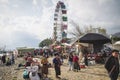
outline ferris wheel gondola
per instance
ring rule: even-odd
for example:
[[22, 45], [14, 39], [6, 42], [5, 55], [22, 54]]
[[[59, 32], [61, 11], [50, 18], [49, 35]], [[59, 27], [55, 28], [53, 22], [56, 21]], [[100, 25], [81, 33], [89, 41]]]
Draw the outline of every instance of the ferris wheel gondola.
[[54, 16], [54, 41], [60, 41], [67, 37], [67, 32], [66, 32], [68, 27], [67, 22], [68, 21], [67, 14], [67, 10], [65, 4], [63, 2], [59, 1], [56, 6]]

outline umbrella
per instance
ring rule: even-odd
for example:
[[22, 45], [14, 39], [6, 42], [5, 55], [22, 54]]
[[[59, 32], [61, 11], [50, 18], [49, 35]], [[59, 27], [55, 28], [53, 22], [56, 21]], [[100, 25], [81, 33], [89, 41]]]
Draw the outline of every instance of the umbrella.
[[86, 43], [98, 44], [102, 44], [109, 43], [110, 42], [111, 44], [111, 40], [107, 37], [101, 34], [95, 33], [88, 33], [84, 35], [79, 39], [79, 42]]

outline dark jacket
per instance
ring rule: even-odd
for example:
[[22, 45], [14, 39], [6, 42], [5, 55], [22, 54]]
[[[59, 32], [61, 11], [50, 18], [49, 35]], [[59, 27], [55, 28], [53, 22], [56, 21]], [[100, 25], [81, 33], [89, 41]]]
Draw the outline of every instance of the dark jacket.
[[105, 63], [105, 67], [108, 72], [110, 75], [113, 74], [118, 74], [119, 72], [119, 63], [118, 58], [113, 57], [115, 56], [112, 56], [108, 57], [108, 58]]

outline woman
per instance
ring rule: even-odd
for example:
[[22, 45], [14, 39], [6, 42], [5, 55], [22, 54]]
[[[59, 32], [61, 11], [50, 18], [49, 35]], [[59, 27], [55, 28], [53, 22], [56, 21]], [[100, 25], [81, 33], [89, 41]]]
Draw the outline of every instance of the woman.
[[76, 70], [78, 72], [79, 69], [80, 71], [79, 61], [78, 63], [79, 59], [78, 56], [76, 54], [73, 56], [73, 60], [74, 70]]
[[26, 67], [29, 73], [29, 76], [30, 80], [40, 80], [40, 78], [38, 74], [38, 65], [36, 63], [32, 63], [30, 67]]
[[47, 57], [44, 56], [41, 61], [41, 64], [43, 65], [42, 68], [42, 72], [44, 78], [44, 74], [47, 79], [48, 71], [48, 62]]

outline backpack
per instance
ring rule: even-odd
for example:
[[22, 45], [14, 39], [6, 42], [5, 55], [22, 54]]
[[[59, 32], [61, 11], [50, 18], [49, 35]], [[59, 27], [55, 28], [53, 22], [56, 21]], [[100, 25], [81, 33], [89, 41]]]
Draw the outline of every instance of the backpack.
[[26, 79], [30, 78], [29, 77], [29, 75], [28, 71], [24, 70], [23, 74], [23, 78]]

